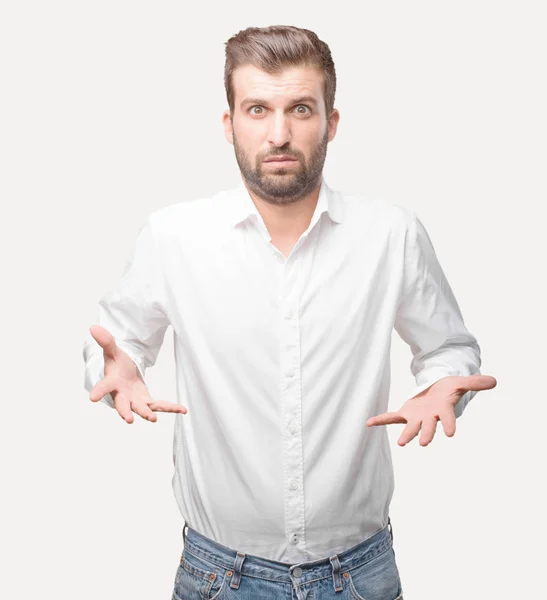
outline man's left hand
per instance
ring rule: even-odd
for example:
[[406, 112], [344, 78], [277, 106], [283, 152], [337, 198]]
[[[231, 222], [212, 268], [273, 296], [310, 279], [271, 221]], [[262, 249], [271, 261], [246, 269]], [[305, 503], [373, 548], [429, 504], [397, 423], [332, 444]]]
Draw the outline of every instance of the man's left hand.
[[406, 401], [399, 411], [384, 413], [366, 420], [367, 426], [373, 426], [397, 423], [407, 423], [398, 441], [399, 446], [403, 446], [416, 437], [421, 430], [420, 445], [425, 446], [431, 442], [435, 434], [438, 420], [442, 422], [446, 436], [451, 437], [455, 434], [456, 426], [455, 405], [466, 392], [472, 390], [478, 391], [494, 388], [497, 384], [495, 377], [484, 375], [473, 375], [469, 376], [448, 376], [439, 380], [415, 396]]

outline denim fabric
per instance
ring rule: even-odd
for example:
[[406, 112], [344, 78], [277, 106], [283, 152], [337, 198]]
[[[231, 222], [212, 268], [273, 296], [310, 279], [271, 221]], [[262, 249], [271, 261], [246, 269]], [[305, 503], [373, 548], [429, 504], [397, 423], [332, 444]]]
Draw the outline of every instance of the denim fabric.
[[365, 541], [327, 558], [294, 564], [279, 562], [233, 550], [208, 538], [186, 525], [183, 530], [184, 542], [183, 551], [176, 574], [172, 600], [403, 600], [402, 587], [393, 547], [393, 534], [390, 519], [386, 526]]

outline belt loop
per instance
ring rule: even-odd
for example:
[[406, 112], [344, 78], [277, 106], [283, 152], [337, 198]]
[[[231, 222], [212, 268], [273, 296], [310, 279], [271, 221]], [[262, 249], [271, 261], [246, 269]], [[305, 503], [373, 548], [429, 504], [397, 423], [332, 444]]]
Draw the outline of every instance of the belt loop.
[[183, 527], [183, 533], [182, 531], [183, 539], [183, 548], [180, 559], [180, 560], [181, 565], [184, 561], [184, 550], [186, 546], [186, 529], [187, 527], [186, 522]]
[[236, 557], [234, 561], [233, 576], [230, 583], [230, 587], [234, 589], [238, 589], [240, 584], [241, 576], [241, 568], [244, 560], [246, 556], [245, 554], [238, 551]]
[[390, 517], [388, 515], [388, 525], [392, 542], [393, 542], [393, 529], [391, 523]]
[[340, 562], [337, 555], [332, 556], [328, 559], [333, 567], [333, 578], [335, 593], [343, 590], [340, 573], [341, 567]]

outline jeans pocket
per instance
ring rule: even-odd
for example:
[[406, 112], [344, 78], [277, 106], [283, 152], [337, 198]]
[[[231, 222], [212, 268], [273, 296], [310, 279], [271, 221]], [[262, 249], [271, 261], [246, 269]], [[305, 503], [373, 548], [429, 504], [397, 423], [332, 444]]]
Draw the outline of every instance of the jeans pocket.
[[391, 545], [389, 548], [370, 560], [348, 571], [348, 584], [351, 600], [402, 600], [402, 589], [401, 582], [392, 547]]
[[210, 563], [204, 559], [192, 554], [185, 548], [176, 574], [173, 593], [172, 600], [220, 600], [221, 595], [228, 583], [227, 570]]

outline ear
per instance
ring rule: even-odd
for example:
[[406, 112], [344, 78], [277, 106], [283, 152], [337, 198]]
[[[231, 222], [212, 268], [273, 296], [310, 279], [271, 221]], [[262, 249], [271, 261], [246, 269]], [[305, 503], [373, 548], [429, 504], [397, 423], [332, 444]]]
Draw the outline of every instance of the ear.
[[233, 132], [232, 123], [230, 119], [230, 110], [225, 110], [222, 115], [222, 121], [223, 123], [225, 136], [228, 142], [233, 145]]
[[329, 118], [327, 126], [328, 128], [328, 141], [330, 142], [335, 137], [340, 117], [339, 111], [337, 109], [333, 109]]

